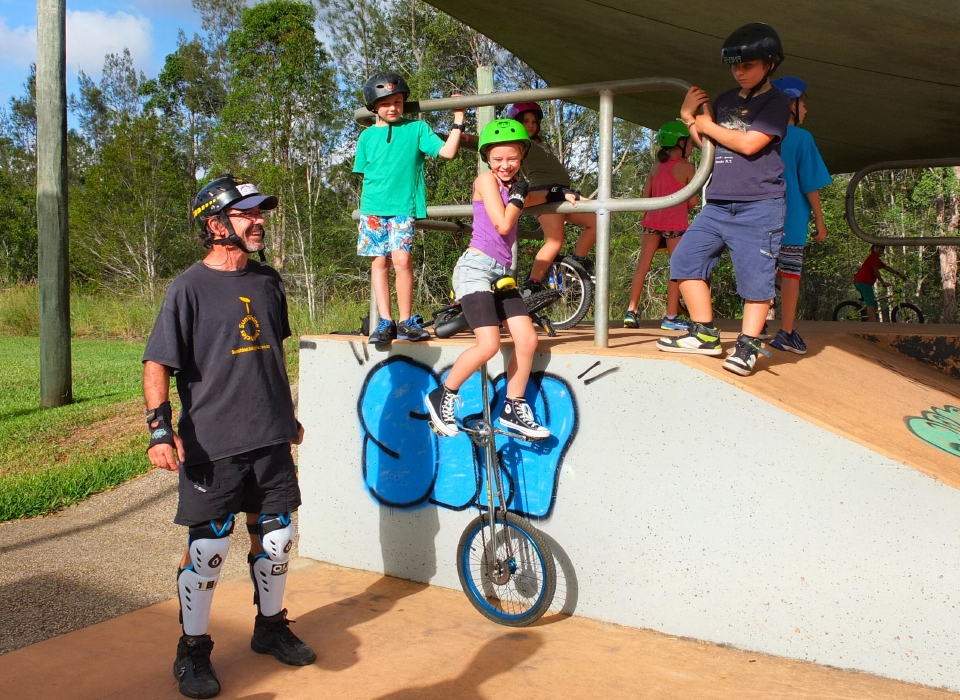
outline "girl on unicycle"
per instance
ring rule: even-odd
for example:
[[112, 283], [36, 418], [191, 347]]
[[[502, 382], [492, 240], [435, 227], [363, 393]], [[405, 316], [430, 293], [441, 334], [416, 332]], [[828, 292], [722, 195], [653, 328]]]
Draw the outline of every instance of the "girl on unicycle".
[[469, 247], [459, 259], [453, 273], [454, 293], [477, 340], [476, 345], [461, 353], [441, 386], [426, 396], [426, 404], [434, 427], [441, 435], [454, 436], [459, 433], [454, 410], [458, 389], [477, 371], [500, 350], [500, 324], [504, 324], [514, 343], [514, 351], [508, 364], [506, 400], [498, 421], [501, 426], [533, 439], [543, 439], [550, 435], [549, 430], [538, 423], [524, 396], [539, 338], [518, 289], [493, 294], [491, 284], [506, 274], [512, 263], [512, 247], [517, 235], [517, 225], [529, 184], [517, 176], [530, 146], [530, 140], [522, 124], [512, 119], [501, 119], [489, 123], [480, 134], [478, 149], [482, 158], [490, 167], [490, 171], [479, 175], [474, 183], [472, 200], [474, 212], [473, 234]]

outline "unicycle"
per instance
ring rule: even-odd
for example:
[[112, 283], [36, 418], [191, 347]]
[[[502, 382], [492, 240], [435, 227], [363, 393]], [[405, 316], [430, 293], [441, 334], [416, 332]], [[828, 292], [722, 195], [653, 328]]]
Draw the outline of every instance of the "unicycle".
[[532, 442], [525, 436], [493, 426], [486, 364], [481, 369], [483, 416], [463, 421], [459, 428], [470, 436], [471, 441], [484, 451], [486, 476], [486, 506], [478, 501], [479, 515], [468, 524], [459, 541], [456, 560], [459, 579], [463, 590], [471, 604], [486, 618], [501, 625], [516, 627], [526, 626], [538, 620], [549, 608], [554, 598], [557, 576], [553, 555], [543, 535], [527, 519], [508, 511], [505, 501], [501, 467], [495, 444], [495, 435]]

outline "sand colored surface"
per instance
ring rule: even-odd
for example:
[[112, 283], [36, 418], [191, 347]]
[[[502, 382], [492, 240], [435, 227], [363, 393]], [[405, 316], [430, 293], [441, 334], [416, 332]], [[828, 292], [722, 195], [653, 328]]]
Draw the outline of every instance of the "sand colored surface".
[[[224, 688], [220, 698], [251, 700], [315, 700], [319, 698], [441, 700], [502, 697], [545, 698], [632, 698], [745, 700], [750, 698], [889, 699], [931, 700], [956, 694], [853, 672], [844, 671], [578, 618], [552, 616], [529, 628], [515, 630], [490, 623], [476, 613], [460, 592], [299, 559], [289, 578], [287, 600], [296, 633], [319, 652], [316, 665], [293, 669], [249, 650], [253, 613], [249, 581], [231, 580], [219, 586], [210, 629], [215, 642], [213, 661]], [[0, 656], [3, 697], [37, 700], [174, 700], [180, 697], [171, 668], [178, 633], [176, 601], [169, 601]]]
[[[624, 356], [666, 361], [681, 362], [738, 387], [804, 419], [920, 471], [955, 488], [960, 488], [960, 460], [917, 439], [906, 427], [904, 417], [918, 416], [932, 406], [955, 405], [960, 401], [960, 380], [895, 352], [885, 344], [868, 341], [857, 335], [867, 333], [881, 338], [892, 333], [901, 338], [909, 331], [921, 329], [926, 337], [960, 338], [960, 328], [956, 325], [853, 324], [804, 322], [800, 329], [809, 349], [804, 356], [773, 350], [773, 358], [760, 358], [755, 372], [750, 377], [740, 377], [722, 368], [723, 358], [665, 353], [656, 348], [657, 338], [678, 333], [661, 331], [658, 325], [648, 321], [639, 329], [611, 328], [608, 348], [595, 348], [592, 327], [580, 327], [562, 332], [555, 338], [541, 337], [538, 351], [558, 355], [575, 353], [602, 356]], [[732, 346], [740, 329], [738, 321], [719, 321], [725, 350]], [[470, 345], [471, 337], [464, 335], [430, 343]], [[322, 338], [359, 341], [357, 337], [332, 335]], [[370, 348], [371, 360], [383, 354]], [[771, 324], [773, 334], [778, 326]]]

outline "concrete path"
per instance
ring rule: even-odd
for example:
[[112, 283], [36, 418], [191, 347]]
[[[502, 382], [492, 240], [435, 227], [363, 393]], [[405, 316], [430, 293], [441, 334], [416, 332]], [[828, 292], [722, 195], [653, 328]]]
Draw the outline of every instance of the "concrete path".
[[[143, 476], [49, 517], [0, 523], [0, 551], [4, 564], [0, 569], [0, 604], [5, 614], [0, 630], [0, 654], [67, 632], [82, 628], [176, 596], [175, 574], [186, 544], [185, 529], [172, 523], [176, 508], [177, 475], [154, 469]], [[224, 572], [225, 579], [248, 577], [246, 558], [249, 538], [243, 526], [235, 529]]]
[[[954, 694], [857, 673], [761, 655], [583, 619], [553, 615], [528, 628], [514, 630], [492, 624], [476, 613], [460, 592], [317, 563], [300, 558], [290, 573], [287, 601], [296, 633], [315, 647], [320, 657], [314, 666], [292, 669], [248, 649], [252, 623], [248, 582], [235, 580], [219, 586], [210, 631], [216, 643], [212, 658], [224, 688], [220, 698], [251, 700], [314, 700], [324, 698], [399, 700], [450, 700], [509, 697], [551, 699], [634, 698], [739, 700], [772, 699], [926, 700], [956, 698]], [[171, 668], [178, 633], [176, 601], [172, 600], [0, 656], [3, 697], [37, 700], [176, 700], [180, 698]]]

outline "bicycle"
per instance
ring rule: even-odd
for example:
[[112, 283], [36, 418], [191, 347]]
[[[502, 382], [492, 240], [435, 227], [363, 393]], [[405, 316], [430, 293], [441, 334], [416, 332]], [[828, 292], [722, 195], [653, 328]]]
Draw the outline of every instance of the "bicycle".
[[553, 325], [558, 330], [569, 329], [579, 324], [588, 312], [594, 297], [595, 279], [592, 273], [578, 260], [569, 255], [556, 257], [545, 273], [543, 283], [546, 288], [558, 291], [561, 295], [551, 306], [551, 314], [554, 318]]
[[[459, 540], [456, 558], [458, 575], [462, 589], [470, 602], [483, 616], [498, 624], [514, 627], [526, 626], [538, 620], [550, 607], [556, 590], [557, 576], [553, 554], [543, 534], [526, 519], [507, 510], [501, 466], [495, 444], [495, 435], [503, 435], [528, 442], [537, 442], [528, 437], [493, 426], [487, 367], [483, 364], [481, 371], [483, 414], [459, 421], [460, 430], [468, 434], [472, 442], [485, 451], [486, 509], [478, 498], [479, 515], [468, 524]], [[431, 420], [430, 426], [438, 435], [442, 435]]]
[[[448, 338], [463, 330], [469, 330], [469, 326], [459, 301], [453, 299], [450, 303], [430, 313], [432, 318], [424, 323], [424, 327], [434, 326], [434, 331], [437, 338]], [[523, 298], [531, 319], [538, 325], [551, 337], [556, 337], [556, 325], [542, 312], [555, 303], [561, 298], [561, 293], [555, 289], [549, 289]], [[495, 294], [512, 290], [517, 288], [516, 280], [508, 275], [496, 280], [492, 285], [492, 290]]]
[[[878, 318], [881, 322], [885, 322], [888, 317], [892, 323], [924, 323], [924, 317], [922, 311], [913, 304], [902, 301], [904, 295], [897, 285], [893, 285], [887, 295], [877, 298]], [[868, 321], [869, 317], [866, 308], [866, 304], [861, 293], [859, 301], [849, 300], [842, 302], [835, 307], [833, 314], [833, 321]], [[890, 302], [885, 308], [882, 302]]]

